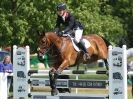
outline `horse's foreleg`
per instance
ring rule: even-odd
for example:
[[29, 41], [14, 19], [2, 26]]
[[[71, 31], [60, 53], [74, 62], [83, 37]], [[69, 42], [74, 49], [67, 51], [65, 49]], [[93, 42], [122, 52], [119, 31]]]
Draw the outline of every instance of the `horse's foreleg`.
[[52, 97], [53, 96], [58, 94], [57, 87], [56, 89], [58, 75], [64, 70], [64, 67], [65, 69], [67, 65], [68, 67], [68, 61], [63, 61], [63, 62], [56, 71], [54, 69], [54, 73], [52, 69], [49, 73], [50, 83], [50, 85], [52, 89], [51, 92]]
[[53, 70], [51, 70], [49, 71], [49, 75], [50, 87], [53, 88], [52, 84], [53, 86], [53, 82], [54, 76], [53, 77], [54, 73]]
[[64, 60], [57, 70], [57, 73], [60, 74], [65, 68], [69, 66], [69, 61], [68, 60]]
[[52, 96], [57, 95], [56, 82], [56, 78], [57, 80], [56, 76], [55, 72], [56, 74], [56, 70], [54, 68], [50, 70], [49, 73], [49, 78], [51, 90], [51, 94]]

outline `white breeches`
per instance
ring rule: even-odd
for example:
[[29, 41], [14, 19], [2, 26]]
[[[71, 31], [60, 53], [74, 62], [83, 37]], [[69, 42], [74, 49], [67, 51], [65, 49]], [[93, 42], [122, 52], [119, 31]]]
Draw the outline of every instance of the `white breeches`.
[[76, 30], [75, 31], [75, 39], [77, 42], [78, 43], [79, 43], [82, 37], [83, 31], [82, 29], [78, 29]]

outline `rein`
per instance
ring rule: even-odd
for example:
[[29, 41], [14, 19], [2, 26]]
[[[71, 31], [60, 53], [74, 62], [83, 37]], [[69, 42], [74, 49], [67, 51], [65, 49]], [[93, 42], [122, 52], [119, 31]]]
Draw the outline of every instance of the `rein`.
[[53, 43], [49, 48], [47, 48], [44, 54], [48, 53], [50, 51], [54, 45]]

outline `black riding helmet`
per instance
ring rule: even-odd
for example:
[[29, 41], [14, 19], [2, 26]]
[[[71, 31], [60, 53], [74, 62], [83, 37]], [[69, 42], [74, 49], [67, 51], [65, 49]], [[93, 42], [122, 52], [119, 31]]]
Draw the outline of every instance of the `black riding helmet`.
[[64, 10], [66, 9], [66, 5], [63, 3], [61, 3], [57, 5], [57, 11]]

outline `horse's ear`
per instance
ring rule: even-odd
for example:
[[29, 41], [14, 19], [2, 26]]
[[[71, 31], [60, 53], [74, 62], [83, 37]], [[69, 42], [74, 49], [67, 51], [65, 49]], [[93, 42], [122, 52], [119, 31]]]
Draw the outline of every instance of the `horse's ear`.
[[44, 35], [45, 37], [45, 32], [43, 31], [44, 32], [37, 31], [37, 34], [40, 36]]
[[40, 36], [43, 34], [39, 31], [37, 31], [37, 34]]
[[45, 30], [43, 30], [42, 33], [43, 36], [45, 36]]
[[42, 32], [42, 36], [45, 36], [45, 32]]

